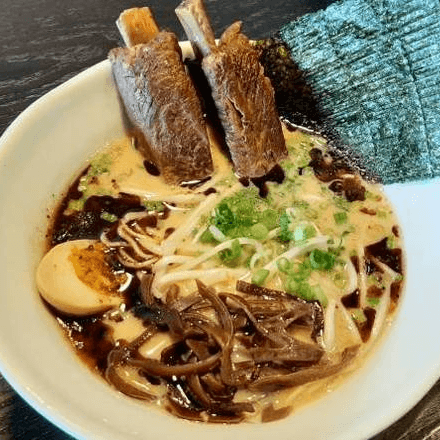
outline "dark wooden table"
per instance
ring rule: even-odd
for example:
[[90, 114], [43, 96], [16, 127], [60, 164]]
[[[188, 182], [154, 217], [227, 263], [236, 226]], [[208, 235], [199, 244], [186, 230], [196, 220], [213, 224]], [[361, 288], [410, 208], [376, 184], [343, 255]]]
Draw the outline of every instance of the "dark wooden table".
[[[1, 0], [0, 19], [0, 135], [19, 114], [34, 101], [52, 89], [83, 70], [106, 58], [109, 49], [118, 45], [120, 38], [114, 23], [120, 12], [129, 7], [146, 5], [125, 0]], [[243, 20], [245, 33], [252, 38], [268, 37], [279, 29], [281, 25], [305, 13], [325, 7], [333, 0], [247, 0], [240, 2], [236, 0], [205, 0], [217, 35], [231, 22], [238, 19]], [[44, 439], [65, 440], [70, 438], [43, 418], [22, 400], [0, 376], [0, 438], [19, 440]], [[427, 440], [440, 439], [440, 381], [433, 388], [418, 405], [400, 420], [372, 440]], [[157, 20], [162, 27], [175, 31], [180, 38], [184, 37], [173, 11], [179, 0], [152, 0], [147, 4], [153, 8]]]

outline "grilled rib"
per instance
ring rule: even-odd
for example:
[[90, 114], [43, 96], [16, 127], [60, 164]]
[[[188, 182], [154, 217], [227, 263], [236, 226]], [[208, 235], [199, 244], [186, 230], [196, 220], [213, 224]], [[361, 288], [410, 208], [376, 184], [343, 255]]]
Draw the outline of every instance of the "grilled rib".
[[142, 133], [142, 140], [137, 146], [145, 158], [156, 165], [167, 182], [176, 184], [206, 178], [213, 172], [213, 166], [209, 141], [199, 99], [195, 87], [187, 73], [182, 60], [182, 54], [176, 37], [173, 33], [160, 31], [148, 8], [141, 8], [122, 13], [117, 23], [128, 44], [143, 42], [130, 47], [113, 49], [109, 54], [114, 78], [128, 116], [137, 133]]
[[196, 52], [203, 56], [202, 67], [210, 85], [213, 97], [225, 134], [226, 140], [236, 172], [241, 177], [254, 178], [264, 176], [281, 160], [288, 156], [281, 125], [275, 104], [274, 91], [269, 79], [265, 77], [263, 68], [259, 62], [258, 54], [248, 39], [241, 31], [241, 22], [234, 22], [223, 34], [218, 45], [215, 44], [214, 35], [202, 0], [185, 0], [176, 8], [176, 13]]

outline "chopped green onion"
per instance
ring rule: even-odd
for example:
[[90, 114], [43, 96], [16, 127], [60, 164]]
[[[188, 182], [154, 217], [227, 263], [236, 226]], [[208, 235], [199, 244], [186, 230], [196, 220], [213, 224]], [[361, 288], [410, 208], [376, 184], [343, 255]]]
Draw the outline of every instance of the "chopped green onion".
[[314, 226], [311, 225], [307, 225], [304, 230], [306, 238], [307, 239], [309, 239], [315, 237], [317, 234], [317, 232]]
[[293, 232], [293, 238], [296, 242], [300, 242], [314, 237], [315, 235], [316, 237], [316, 230], [314, 226], [310, 225], [298, 225], [300, 226], [296, 226]]
[[369, 305], [373, 306], [373, 307], [378, 305], [380, 302], [380, 298], [367, 298], [367, 303], [368, 301]]
[[266, 280], [270, 272], [269, 270], [265, 269], [259, 269], [259, 270], [255, 272], [252, 276], [251, 280], [252, 284], [259, 285], [257, 286], [262, 286]]
[[364, 310], [358, 309], [356, 309], [351, 312], [351, 313], [352, 318], [359, 323], [367, 322], [365, 321], [367, 320], [363, 311]]
[[298, 296], [306, 300], [312, 300], [316, 299], [313, 290], [309, 284], [307, 283], [298, 283], [297, 286], [296, 292]]
[[286, 289], [288, 293], [295, 295], [307, 301], [312, 301], [317, 300], [325, 307], [327, 306], [328, 300], [322, 289], [318, 286], [311, 286], [305, 282], [301, 282], [297, 283], [292, 279], [288, 279], [286, 285]]
[[163, 212], [165, 209], [165, 205], [160, 201], [147, 201], [149, 200], [145, 201], [144, 200], [143, 204], [147, 210], [148, 211]]
[[110, 213], [104, 211], [100, 214], [100, 218], [109, 222], [114, 222], [118, 220], [118, 218], [117, 216]]
[[85, 201], [84, 198], [80, 198], [82, 199], [72, 200], [70, 200], [68, 205], [68, 209], [75, 211], [79, 211], [83, 209]]
[[327, 307], [328, 303], [328, 299], [323, 290], [319, 285], [314, 285], [316, 286], [312, 286], [312, 289], [316, 299], [320, 302], [323, 307]]
[[347, 221], [347, 214], [345, 211], [341, 211], [341, 212], [334, 213], [334, 217], [335, 223], [340, 225], [346, 223]]
[[372, 192], [367, 190], [366, 192], [365, 190], [365, 195], [366, 199], [375, 200], [373, 201], [378, 201], [382, 200], [382, 196], [380, 194], [376, 194]]
[[111, 157], [110, 154], [106, 153], [102, 153], [94, 158], [91, 162], [90, 166], [89, 175], [94, 176], [105, 173], [109, 172], [111, 164], [113, 162]]
[[260, 214], [259, 219], [260, 223], [261, 223], [266, 226], [267, 229], [270, 230], [276, 228], [278, 224], [279, 215], [277, 211], [273, 209], [266, 209]]
[[238, 239], [234, 239], [231, 244], [231, 247], [220, 252], [219, 255], [223, 262], [226, 263], [231, 263], [235, 262], [241, 255], [242, 253], [242, 247], [240, 244]]
[[335, 256], [331, 253], [324, 251], [320, 249], [315, 249], [311, 251], [309, 258], [311, 265], [312, 269], [323, 270], [331, 270], [335, 263]]
[[307, 260], [300, 264], [295, 264], [294, 270], [291, 273], [291, 277], [297, 282], [303, 281], [309, 278], [309, 277], [311, 273], [311, 266], [310, 264]]
[[201, 235], [199, 239], [200, 242], [203, 243], [212, 243], [216, 242], [216, 241], [209, 229], [206, 229]]
[[249, 228], [248, 236], [257, 240], [263, 240], [267, 238], [268, 232], [269, 232], [267, 227], [264, 224], [258, 223]]
[[297, 284], [299, 284], [292, 278], [294, 277], [289, 277], [285, 280], [284, 285], [284, 287], [286, 291], [290, 294], [294, 294], [296, 295]]
[[303, 227], [302, 226], [298, 226], [294, 229], [293, 234], [293, 238], [295, 242], [297, 242], [304, 241], [306, 238], [305, 231]]
[[280, 258], [280, 259], [276, 261], [277, 266], [280, 271], [286, 273], [288, 273], [290, 270], [292, 266], [290, 261], [286, 258]]
[[377, 284], [381, 282], [381, 280], [377, 275], [376, 273], [373, 273], [367, 276], [367, 280], [372, 284]]
[[279, 55], [285, 58], [288, 57], [288, 53], [285, 47], [281, 46], [278, 49], [278, 51]]
[[280, 216], [279, 220], [280, 232], [278, 237], [282, 242], [286, 242], [290, 241], [293, 237], [293, 235], [289, 228], [289, 226], [291, 222], [289, 215], [285, 212]]
[[221, 232], [225, 233], [234, 227], [236, 223], [236, 219], [234, 214], [226, 202], [223, 202], [216, 207], [215, 211], [215, 215], [214, 224]]
[[393, 236], [388, 236], [387, 239], [387, 247], [390, 249], [394, 249], [395, 247], [395, 237]]

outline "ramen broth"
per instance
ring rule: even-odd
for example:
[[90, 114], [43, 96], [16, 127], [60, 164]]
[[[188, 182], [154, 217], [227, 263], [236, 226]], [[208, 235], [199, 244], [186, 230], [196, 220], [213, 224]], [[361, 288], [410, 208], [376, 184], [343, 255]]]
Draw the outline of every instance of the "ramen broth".
[[[119, 391], [184, 418], [212, 422], [270, 421], [283, 418], [300, 406], [323, 395], [362, 362], [393, 319], [403, 285], [402, 238], [396, 216], [380, 185], [362, 180], [351, 167], [329, 152], [323, 138], [283, 127], [290, 156], [268, 177], [251, 181], [236, 178], [229, 163], [218, 148], [213, 148], [214, 173], [209, 180], [175, 187], [164, 184], [154, 166], [143, 159], [129, 137], [111, 143], [94, 156], [66, 194], [55, 213], [48, 235], [49, 250], [71, 243], [67, 257], [53, 257], [59, 265], [70, 264], [73, 283], [85, 284], [112, 299], [112, 303], [100, 302], [90, 314], [85, 307], [75, 314], [68, 301], [51, 300], [64, 292], [46, 294], [53, 286], [39, 286], [43, 297], [81, 360]], [[110, 278], [99, 268], [103, 264], [122, 279], [98, 288], [95, 282], [98, 277]]]

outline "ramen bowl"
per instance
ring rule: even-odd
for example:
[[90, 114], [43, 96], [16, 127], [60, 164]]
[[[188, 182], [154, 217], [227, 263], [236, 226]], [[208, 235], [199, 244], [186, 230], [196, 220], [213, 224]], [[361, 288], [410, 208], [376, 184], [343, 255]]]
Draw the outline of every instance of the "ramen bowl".
[[4, 134], [0, 142], [0, 276], [2, 280], [2, 306], [0, 310], [0, 370], [7, 380], [24, 399], [46, 418], [76, 438], [113, 440], [186, 438], [215, 440], [227, 438], [260, 440], [275, 437], [281, 440], [294, 438], [303, 439], [361, 439], [370, 437], [394, 422], [418, 402], [438, 378], [440, 369], [440, 349], [430, 342], [432, 336], [440, 333], [440, 281], [438, 275], [438, 262], [440, 258], [440, 237], [437, 231], [440, 208], [440, 181], [388, 186], [385, 191], [395, 208], [403, 232], [406, 254], [406, 278], [405, 291], [394, 322], [363, 366], [351, 375], [337, 388], [320, 399], [300, 407], [288, 418], [273, 423], [232, 425], [202, 424], [178, 419], [149, 407], [114, 390], [80, 363], [37, 293], [34, 274], [39, 260], [43, 254], [48, 215], [59, 194], [69, 184], [83, 162], [106, 143], [124, 135], [123, 112], [112, 80], [110, 64], [104, 61], [83, 72], [38, 100], [17, 118]]

